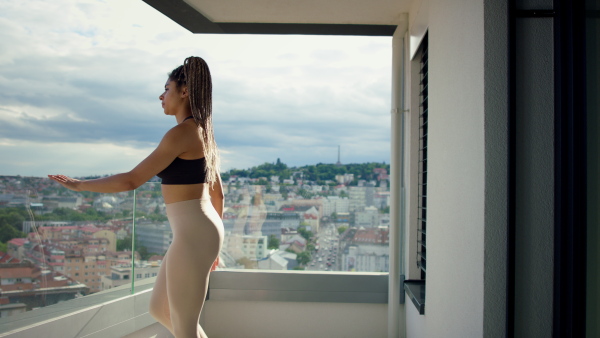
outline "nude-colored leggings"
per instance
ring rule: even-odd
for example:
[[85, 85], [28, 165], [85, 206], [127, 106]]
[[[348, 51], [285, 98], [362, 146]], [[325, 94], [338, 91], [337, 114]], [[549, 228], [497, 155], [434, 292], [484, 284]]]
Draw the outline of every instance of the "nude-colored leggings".
[[211, 267], [218, 257], [223, 241], [223, 224], [221, 219], [208, 198], [203, 198], [167, 204], [166, 209], [167, 214], [173, 234], [173, 240], [161, 265], [159, 273], [154, 286], [150, 303], [150, 314], [170, 331], [176, 338], [199, 337], [207, 337], [199, 324], [200, 314], [205, 300]]

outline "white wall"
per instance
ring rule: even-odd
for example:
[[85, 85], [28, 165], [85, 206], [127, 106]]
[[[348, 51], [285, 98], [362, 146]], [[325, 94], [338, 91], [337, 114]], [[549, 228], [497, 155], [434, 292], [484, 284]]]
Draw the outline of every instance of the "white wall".
[[484, 206], [485, 197], [484, 182], [485, 141], [484, 136], [484, 37], [483, 0], [430, 0], [429, 13], [429, 121], [427, 249], [426, 314], [426, 337], [483, 337], [483, 302]]
[[259, 338], [282, 337], [290, 338], [319, 337], [367, 337], [372, 338], [387, 337], [387, 304], [329, 303], [291, 302], [224, 301], [208, 300], [203, 308], [201, 323], [207, 334], [210, 338], [229, 337]]
[[[484, 248], [485, 156], [484, 110], [484, 35], [483, 0], [461, 0], [449, 1], [429, 0], [428, 11], [429, 39], [429, 106], [427, 238], [427, 270], [425, 314], [421, 320], [424, 329], [417, 326], [408, 309], [407, 326], [409, 337], [413, 333], [429, 337], [483, 337]], [[415, 4], [413, 11], [422, 9]], [[411, 111], [411, 117], [415, 118], [416, 111]], [[418, 17], [415, 13], [410, 13], [412, 18]]]

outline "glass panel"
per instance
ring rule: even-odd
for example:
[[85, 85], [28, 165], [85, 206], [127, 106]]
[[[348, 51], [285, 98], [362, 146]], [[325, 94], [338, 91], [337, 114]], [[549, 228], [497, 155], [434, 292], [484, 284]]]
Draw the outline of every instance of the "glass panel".
[[598, 131], [600, 127], [600, 99], [598, 95], [600, 91], [599, 83], [600, 79], [600, 69], [598, 62], [600, 55], [600, 26], [599, 22], [600, 0], [586, 0], [587, 17], [586, 34], [587, 65], [587, 115], [588, 121], [587, 125], [588, 145], [588, 196], [587, 255], [587, 307], [586, 311], [587, 315], [586, 321], [587, 325], [586, 332], [587, 337], [600, 337], [600, 294], [598, 286], [600, 285], [600, 179], [600, 135]]
[[[225, 208], [224, 223], [226, 234], [221, 259], [227, 268], [238, 269], [299, 270], [322, 271], [389, 271], [389, 190], [387, 182], [389, 164], [331, 165], [322, 164], [297, 168], [289, 168], [278, 160], [273, 164], [266, 163], [246, 171], [231, 171], [224, 173]], [[279, 165], [282, 175], [268, 175], [263, 173], [275, 170]]]
[[[246, 172], [248, 177], [234, 175], [229, 171], [222, 174], [225, 197], [224, 219], [225, 237], [222, 251], [220, 269], [250, 269], [283, 270], [298, 269], [316, 271], [389, 271], [389, 189], [386, 183], [389, 167], [372, 164], [348, 166], [366, 179], [353, 183], [353, 175], [346, 172], [346, 166], [337, 166], [339, 182], [320, 185], [313, 184], [313, 176], [318, 174], [309, 167], [298, 171], [287, 180], [252, 178], [259, 169], [254, 168]], [[173, 237], [160, 190], [159, 180], [142, 185], [136, 191], [135, 228], [135, 243], [136, 259], [133, 268], [130, 262], [124, 262], [111, 268], [112, 288], [126, 283], [123, 276], [128, 275], [136, 281], [156, 277], [164, 255], [172, 241]], [[120, 244], [122, 249], [132, 250], [130, 238], [133, 229], [129, 226], [124, 232]]]
[[[18, 319], [32, 316], [18, 317], [21, 313], [52, 305], [55, 311], [43, 311], [43, 315], [72, 311], [81, 306], [90, 306], [96, 301], [105, 301], [123, 295], [114, 293], [98, 293], [111, 288], [108, 284], [112, 268], [131, 261], [131, 253], [122, 242], [132, 222], [132, 193], [102, 194], [87, 192], [73, 192], [46, 178], [11, 176], [0, 176], [0, 184], [3, 188], [0, 211], [1, 240], [6, 246], [1, 250], [0, 269], [2, 294], [0, 298], [3, 317], [9, 317], [13, 327]], [[86, 298], [95, 294], [100, 295], [89, 301], [65, 302], [70, 300]], [[2, 318], [0, 325], [9, 324]]]
[[[166, 214], [164, 201], [161, 192], [161, 186], [159, 179], [155, 178], [139, 187], [135, 190], [136, 200], [134, 231], [130, 231], [128, 235], [135, 238], [135, 242], [129, 241], [125, 242], [130, 245], [128, 249], [132, 249], [131, 245], [135, 243], [135, 263], [132, 265], [130, 261], [127, 265], [117, 269], [113, 269], [113, 275], [117, 275], [130, 274], [135, 281], [134, 288], [134, 292], [140, 292], [138, 285], [144, 285], [148, 282], [153, 283], [158, 273], [165, 254], [173, 238], [172, 232]], [[119, 279], [116, 283], [123, 283]]]

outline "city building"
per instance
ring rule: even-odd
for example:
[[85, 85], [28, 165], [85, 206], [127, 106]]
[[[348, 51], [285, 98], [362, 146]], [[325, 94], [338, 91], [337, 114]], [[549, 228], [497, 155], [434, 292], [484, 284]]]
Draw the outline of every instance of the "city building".
[[374, 227], [366, 228], [350, 228], [341, 236], [340, 241], [342, 270], [349, 271], [361, 271], [370, 272], [372, 271], [385, 272], [389, 271], [389, 230], [385, 228]]
[[83, 248], [76, 248], [65, 251], [64, 273], [68, 277], [80, 283], [88, 286], [91, 292], [97, 292], [103, 290], [102, 285], [102, 277], [110, 274], [112, 266], [121, 264], [125, 264], [131, 261], [131, 251], [117, 252], [111, 252], [93, 253], [84, 251]]
[[[258, 269], [265, 270], [288, 270], [289, 260], [285, 258], [278, 252], [275, 252], [270, 254], [266, 257], [258, 261]], [[289, 252], [285, 254], [290, 254]]]
[[168, 223], [140, 223], [136, 225], [136, 237], [140, 246], [145, 246], [148, 252], [161, 255], [167, 251], [173, 239], [172, 231]]
[[323, 201], [323, 216], [330, 216], [334, 213], [349, 213], [349, 198], [342, 198], [338, 196], [327, 196]]
[[360, 211], [367, 206], [367, 188], [360, 186], [351, 186], [348, 188], [349, 200], [349, 211], [352, 212]]
[[55, 196], [51, 197], [45, 197], [41, 200], [44, 206], [44, 209], [51, 210], [58, 208], [62, 208], [75, 209], [79, 208], [83, 203], [82, 196]]
[[42, 269], [30, 262], [26, 261], [24, 262], [18, 262], [0, 263], [0, 310], [2, 313], [2, 317], [19, 313], [25, 309], [28, 311], [38, 307], [47, 306], [63, 301], [66, 301], [88, 293], [89, 289], [86, 285], [78, 283], [60, 273]]
[[363, 211], [359, 211], [355, 212], [354, 225], [357, 227], [377, 227], [380, 223], [380, 218], [379, 209], [373, 206], [367, 206]]
[[144, 263], [137, 263], [133, 270], [130, 263], [124, 263], [113, 266], [110, 269], [110, 273], [106, 274], [101, 277], [101, 286], [102, 290], [108, 290], [123, 285], [132, 283], [132, 280], [137, 281], [157, 276], [159, 271], [160, 266], [159, 262]]
[[29, 242], [27, 238], [13, 238], [7, 242], [7, 253], [11, 256], [16, 258], [17, 259], [21, 260], [24, 258], [25, 252], [25, 244]]
[[24, 221], [23, 224], [22, 228], [22, 232], [27, 233], [25, 234], [29, 233], [33, 230], [31, 229], [36, 229], [42, 227], [57, 227], [68, 226], [73, 225], [74, 222], [68, 221]]

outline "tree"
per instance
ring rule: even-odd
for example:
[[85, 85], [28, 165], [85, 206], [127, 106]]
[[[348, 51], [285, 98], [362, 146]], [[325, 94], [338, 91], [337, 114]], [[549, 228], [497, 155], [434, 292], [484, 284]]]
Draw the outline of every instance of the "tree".
[[311, 199], [314, 195], [314, 194], [310, 192], [303, 188], [300, 189], [296, 192], [303, 197], [305, 199]]
[[147, 260], [152, 254], [151, 252], [150, 254], [145, 246], [141, 246], [137, 247], [136, 245], [136, 250], [140, 255], [142, 260]]
[[278, 249], [280, 244], [280, 240], [274, 235], [270, 235], [269, 238], [268, 245], [268, 249]]
[[286, 187], [282, 185], [280, 187], [280, 191], [279, 191], [282, 195], [283, 198], [286, 199], [288, 198], [288, 191]]
[[305, 265], [307, 264], [311, 261], [312, 257], [310, 252], [304, 251], [305, 252], [298, 253], [296, 258], [297, 262], [301, 265]]
[[24, 237], [24, 234], [20, 231], [19, 231], [12, 226], [6, 221], [4, 220], [0, 220], [0, 242], [5, 243], [14, 238]]
[[348, 228], [347, 226], [341, 226], [337, 228], [337, 230], [340, 235], [345, 232]]
[[264, 178], [260, 178], [256, 184], [257, 185], [261, 185], [265, 186], [269, 184], [268, 183]]
[[298, 233], [304, 238], [308, 241], [310, 241], [313, 236], [313, 235], [312, 231], [310, 231], [306, 230], [306, 226], [304, 225], [300, 225], [297, 229]]
[[[130, 234], [123, 239], [117, 239], [116, 247], [117, 251], [133, 250], [132, 249], [132, 238]], [[136, 249], [137, 247], [137, 241], [136, 243]]]

